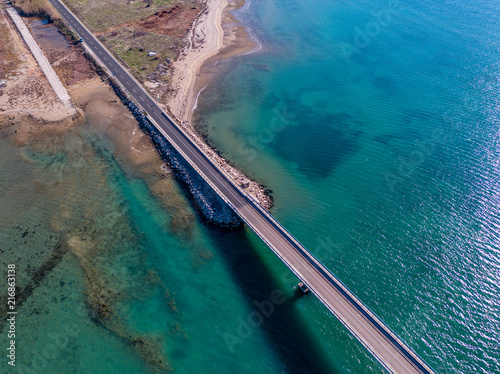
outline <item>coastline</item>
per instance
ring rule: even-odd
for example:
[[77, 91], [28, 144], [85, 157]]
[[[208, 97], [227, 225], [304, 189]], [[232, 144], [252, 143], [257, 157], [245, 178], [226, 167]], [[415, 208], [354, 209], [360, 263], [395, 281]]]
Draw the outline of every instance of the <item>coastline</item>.
[[201, 73], [202, 68], [208, 61], [216, 65], [218, 60], [225, 59], [253, 52], [260, 49], [248, 34], [244, 26], [233, 16], [231, 12], [244, 6], [245, 0], [207, 0], [205, 8], [200, 13], [193, 23], [188, 35], [188, 45], [182, 49], [178, 58], [173, 65], [173, 72], [171, 87], [173, 91], [168, 103], [169, 110], [179, 121], [190, 123], [193, 111], [196, 107], [197, 98], [207, 84], [205, 74]]
[[249, 181], [246, 191], [255, 198], [266, 209], [270, 209], [272, 205], [272, 199], [261, 185], [247, 177], [243, 172], [232, 166], [196, 132], [191, 123], [193, 113], [196, 108], [199, 95], [210, 83], [214, 75], [213, 71], [204, 71], [203, 66], [211, 65], [211, 69], [204, 70], [213, 70], [219, 60], [225, 59], [255, 52], [263, 48], [251, 38], [245, 26], [233, 16], [232, 11], [245, 6], [245, 0], [230, 1], [226, 0], [207, 0], [205, 8], [194, 21], [188, 35], [188, 45], [181, 51], [178, 59], [174, 62], [170, 96], [166, 107], [170, 113], [197, 144], [220, 167], [240, 185]]
[[[244, 25], [239, 22], [231, 12], [245, 5], [245, 0], [207, 0], [206, 5], [193, 22], [188, 33], [188, 42], [186, 47], [182, 49], [178, 58], [174, 65], [171, 90], [173, 94], [167, 108], [195, 143], [222, 169], [239, 185], [249, 184], [245, 189], [247, 193], [256, 199], [266, 209], [270, 209], [272, 205], [272, 198], [262, 185], [249, 179], [244, 173], [230, 165], [225, 159], [220, 156], [218, 151], [207, 143], [205, 139], [191, 126], [191, 118], [199, 96], [203, 90], [210, 82], [214, 76], [214, 68], [220, 60], [254, 52], [259, 50], [258, 45], [250, 38]], [[60, 111], [44, 110], [37, 114], [32, 107], [30, 111], [23, 110], [26, 106], [23, 101], [23, 108], [3, 108], [3, 114], [31, 114], [46, 121], [60, 120], [60, 118], [54, 118], [54, 114]], [[58, 74], [63, 76], [69, 92], [74, 95], [75, 87], [66, 79], [64, 70], [58, 65]], [[60, 63], [60, 58], [51, 58], [50, 63], [56, 65]], [[54, 104], [54, 100], [43, 100], [42, 106], [45, 110], [49, 101]], [[4, 99], [9, 97], [9, 86], [5, 92]], [[32, 64], [35, 70], [40, 70], [34, 60]], [[19, 42], [21, 49], [25, 49], [20, 40]], [[49, 92], [51, 99], [54, 94]], [[21, 79], [16, 84], [22, 84]], [[77, 108], [81, 116], [81, 109]]]
[[205, 9], [203, 9], [193, 23], [187, 37], [188, 41], [188, 45], [182, 49], [178, 58], [174, 63], [174, 72], [171, 85], [174, 91], [169, 101], [168, 107], [178, 120], [182, 122], [190, 121], [194, 97], [194, 89], [196, 78], [202, 65], [210, 58], [218, 53], [224, 45], [224, 34], [222, 28], [222, 13], [228, 4], [228, 0], [207, 0]]

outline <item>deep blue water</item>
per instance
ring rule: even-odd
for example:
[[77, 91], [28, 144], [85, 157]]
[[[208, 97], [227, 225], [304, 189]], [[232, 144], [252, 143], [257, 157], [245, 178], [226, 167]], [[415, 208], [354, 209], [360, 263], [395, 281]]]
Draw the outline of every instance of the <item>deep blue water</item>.
[[[403, 1], [287, 1], [255, 0], [239, 14], [263, 46], [263, 52], [220, 63], [222, 74], [200, 97], [197, 123], [224, 156], [275, 192], [275, 216], [439, 373], [500, 373], [500, 257], [498, 215], [499, 145], [500, 24], [498, 20], [500, 4], [492, 1], [415, 2]], [[344, 373], [377, 370], [359, 347], [319, 304], [307, 299], [300, 306], [310, 327]], [[264, 254], [271, 269], [281, 269], [271, 254]]]
[[[217, 63], [221, 73], [199, 97], [196, 123], [230, 161], [272, 190], [276, 202], [271, 212], [438, 373], [500, 373], [500, 276], [499, 163], [500, 5], [493, 1], [420, 2], [251, 0], [239, 15], [264, 48], [260, 52]], [[379, 365], [313, 295], [301, 296], [295, 290], [298, 280], [249, 229], [231, 232], [204, 224], [171, 174], [162, 175], [158, 159], [141, 163], [128, 144], [136, 127], [120, 104], [102, 103], [98, 94], [85, 108], [88, 122], [64, 132], [16, 135], [19, 125], [0, 128], [0, 264], [15, 263], [23, 299], [18, 304], [18, 370], [40, 373], [162, 373], [165, 362], [177, 373], [382, 373]], [[3, 323], [0, 344], [8, 346]]]

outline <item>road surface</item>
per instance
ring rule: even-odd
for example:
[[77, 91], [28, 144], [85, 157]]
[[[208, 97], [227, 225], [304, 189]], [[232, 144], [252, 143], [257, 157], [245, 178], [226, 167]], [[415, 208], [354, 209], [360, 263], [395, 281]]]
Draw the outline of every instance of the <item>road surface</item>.
[[380, 320], [278, 222], [253, 199], [249, 196], [207, 157], [162, 110], [159, 106], [106, 49], [59, 0], [49, 0], [65, 20], [84, 41], [87, 47], [94, 53], [140, 106], [144, 109], [157, 128], [176, 149], [221, 197], [270, 248], [308, 287], [311, 291], [371, 353], [388, 372], [400, 374], [411, 373], [434, 373], [424, 361], [403, 342]]

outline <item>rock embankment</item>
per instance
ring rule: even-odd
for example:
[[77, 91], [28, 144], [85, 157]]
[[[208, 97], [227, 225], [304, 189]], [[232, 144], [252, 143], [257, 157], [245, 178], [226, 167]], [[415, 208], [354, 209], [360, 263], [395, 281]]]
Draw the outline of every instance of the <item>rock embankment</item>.
[[118, 84], [110, 79], [110, 85], [138, 121], [140, 129], [149, 136], [155, 148], [162, 159], [169, 165], [175, 176], [184, 186], [202, 215], [208, 222], [216, 225], [233, 229], [242, 226], [243, 222], [236, 214], [214, 191], [167, 141], [159, 131], [149, 121], [143, 113], [123, 92]]

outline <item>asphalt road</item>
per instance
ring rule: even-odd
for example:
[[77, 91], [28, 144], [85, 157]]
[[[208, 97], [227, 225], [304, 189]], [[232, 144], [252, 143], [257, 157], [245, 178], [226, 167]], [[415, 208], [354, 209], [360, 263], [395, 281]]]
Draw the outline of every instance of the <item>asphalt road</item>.
[[70, 11], [59, 0], [49, 0], [67, 22], [83, 39], [85, 44], [101, 61], [127, 91], [132, 98], [147, 112], [148, 116], [163, 135], [244, 221], [307, 286], [311, 291], [371, 353], [389, 373], [434, 373], [431, 369], [328, 270], [316, 259], [283, 227], [275, 219], [209, 160], [160, 108], [160, 107]]

